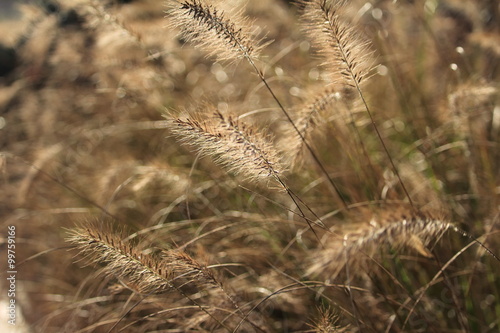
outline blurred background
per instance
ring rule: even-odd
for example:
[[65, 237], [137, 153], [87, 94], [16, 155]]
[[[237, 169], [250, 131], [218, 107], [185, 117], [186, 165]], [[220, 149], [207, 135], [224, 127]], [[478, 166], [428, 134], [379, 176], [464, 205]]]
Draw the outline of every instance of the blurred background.
[[[187, 43], [168, 24], [163, 1], [151, 0], [62, 0], [18, 1], [0, 0], [0, 215], [1, 245], [0, 272], [5, 271], [5, 231], [8, 225], [17, 226], [18, 286], [19, 310], [29, 330], [18, 326], [19, 332], [105, 332], [133, 297], [123, 289], [116, 293], [106, 287], [118, 281], [97, 275], [99, 269], [78, 262], [65, 239], [73, 227], [91, 219], [112, 219], [131, 233], [145, 229], [144, 241], [152, 251], [196, 239], [204, 232], [210, 233], [191, 248], [193, 256], [218, 264], [241, 263], [246, 264], [222, 271], [230, 286], [245, 303], [261, 299], [268, 287], [275, 290], [290, 283], [287, 277], [304, 278], [308, 263], [322, 251], [312, 234], [303, 233], [288, 208], [293, 206], [288, 198], [264, 186], [244, 189], [237, 178], [178, 143], [165, 129], [165, 112], [183, 113], [209, 103], [234, 112], [259, 129], [270, 132], [277, 147], [289, 146], [285, 121], [257, 77], [244, 61], [234, 64], [218, 63]], [[406, 184], [419, 208], [436, 212], [482, 240], [493, 251], [499, 254], [500, 138], [500, 6], [498, 0], [372, 0], [350, 0], [346, 18], [372, 43], [374, 71], [363, 89]], [[337, 214], [342, 204], [325, 185], [310, 157], [286, 175], [291, 184], [336, 233], [372, 230], [377, 208], [397, 216], [394, 206], [377, 206], [382, 201], [401, 203], [405, 199], [363, 108], [352, 102], [353, 118], [341, 117], [337, 109], [328, 115], [311, 141], [350, 204], [366, 207]], [[300, 27], [297, 8], [286, 1], [236, 1], [230, 5], [246, 5], [244, 13], [254, 18], [258, 33], [273, 42], [266, 48], [261, 63], [275, 91], [295, 116], [325, 88], [325, 70]], [[411, 331], [457, 332], [465, 327], [457, 318], [462, 313], [470, 322], [471, 331], [486, 332], [498, 330], [500, 319], [498, 262], [480, 252], [469, 251], [454, 262], [450, 281], [433, 284]], [[396, 286], [390, 278], [357, 281], [366, 294], [360, 295], [359, 310], [373, 321], [373, 331], [382, 332], [393, 313], [404, 313], [393, 324], [403, 333], [402, 320], [408, 312], [404, 294], [398, 287], [407, 286], [411, 297], [440, 271], [436, 260], [410, 255], [397, 259], [389, 250], [385, 269], [401, 284]], [[316, 294], [303, 290], [285, 294], [260, 313], [274, 331], [308, 331], [317, 316]], [[181, 314], [164, 321], [140, 322], [136, 331], [174, 331], [190, 316]], [[437, 251], [443, 264], [467, 245], [467, 237], [445, 237]], [[123, 325], [145, 318], [158, 305], [153, 302], [137, 308]], [[352, 124], [358, 127], [374, 169], [356, 148]], [[339, 308], [350, 309], [351, 301], [344, 290], [328, 296], [339, 300]], [[443, 290], [457, 291], [457, 299], [442, 301]], [[347, 314], [341, 322], [355, 331], [355, 319]], [[216, 219], [226, 228], [210, 234]], [[266, 264], [275, 256], [279, 270]], [[0, 303], [5, 296], [3, 277]], [[1, 326], [2, 332], [17, 332]], [[329, 281], [325, 273], [317, 279]]]

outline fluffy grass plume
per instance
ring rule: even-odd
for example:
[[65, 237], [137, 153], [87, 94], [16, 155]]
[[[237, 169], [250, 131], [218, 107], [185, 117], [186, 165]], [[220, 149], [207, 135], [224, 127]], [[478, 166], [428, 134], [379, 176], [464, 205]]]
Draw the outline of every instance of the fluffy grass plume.
[[332, 235], [329, 240], [325, 242], [328, 246], [322, 250], [313, 258], [307, 271], [309, 275], [326, 275], [334, 278], [348, 265], [349, 269], [362, 274], [366, 273], [370, 260], [377, 260], [376, 255], [384, 252], [383, 249], [402, 249], [406, 248], [414, 251], [425, 257], [433, 257], [426, 246], [431, 242], [439, 240], [444, 232], [453, 228], [452, 224], [431, 214], [415, 213], [410, 211], [404, 212], [404, 208], [402, 212], [390, 214], [384, 213], [378, 216], [374, 216], [368, 224], [360, 226], [351, 232], [345, 231], [342, 239], [337, 235]]
[[[304, 159], [303, 158], [305, 140], [312, 142], [312, 133], [321, 131], [318, 128], [322, 129], [325, 128], [319, 125], [326, 123], [329, 117], [338, 112], [341, 96], [335, 89], [328, 89], [316, 97], [309, 103], [297, 110], [297, 118], [295, 121], [298, 133], [294, 130], [288, 130], [285, 141], [283, 145], [283, 150], [287, 151], [287, 155], [290, 156], [293, 165]], [[290, 140], [290, 138], [294, 138], [294, 140]]]
[[209, 118], [199, 120], [193, 117], [172, 119], [170, 123], [171, 132], [178, 137], [181, 142], [191, 145], [203, 156], [210, 156], [219, 164], [226, 167], [229, 171], [255, 181], [266, 179], [278, 180], [282, 170], [277, 153], [267, 138], [261, 132], [230, 115], [225, 115], [216, 109]]
[[363, 40], [360, 35], [356, 30], [356, 26], [345, 21], [345, 11], [348, 1], [344, 0], [306, 0], [298, 2], [303, 9], [303, 13], [302, 18], [305, 30], [310, 37], [314, 47], [316, 48], [320, 56], [324, 59], [323, 66], [329, 74], [329, 78], [333, 83], [342, 82], [353, 87], [358, 86], [368, 76], [371, 69], [371, 63], [369, 57], [371, 53], [368, 42]]
[[137, 245], [122, 240], [125, 236], [111, 231], [108, 223], [88, 222], [80, 227], [72, 229], [67, 241], [77, 246], [81, 255], [87, 263], [103, 265], [105, 274], [119, 279], [136, 292], [147, 295], [163, 293], [184, 284], [193, 283], [207, 287], [219, 285], [213, 274], [207, 268], [196, 261], [185, 252], [172, 250], [164, 250], [158, 255], [145, 254]]
[[255, 33], [252, 29], [251, 22], [242, 15], [241, 11], [233, 9], [226, 13], [215, 5], [204, 0], [186, 0], [182, 1], [167, 1], [167, 13], [172, 26], [180, 29], [183, 38], [206, 51], [210, 55], [215, 56], [220, 60], [227, 60], [232, 61], [242, 58], [252, 58], [257, 57], [263, 46], [260, 39], [256, 38]]

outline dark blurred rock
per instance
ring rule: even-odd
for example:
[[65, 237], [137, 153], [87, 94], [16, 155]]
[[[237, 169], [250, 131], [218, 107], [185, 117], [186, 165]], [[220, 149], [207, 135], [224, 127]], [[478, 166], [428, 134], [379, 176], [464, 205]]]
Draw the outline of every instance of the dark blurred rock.
[[60, 7], [57, 1], [49, 0], [42, 0], [38, 2], [39, 6], [44, 9], [47, 13], [51, 14], [58, 13], [60, 9]]
[[73, 25], [79, 25], [83, 22], [83, 18], [73, 9], [71, 9], [61, 13], [59, 17], [59, 24], [61, 27]]
[[9, 74], [10, 72], [14, 70], [17, 64], [17, 55], [15, 49], [0, 44], [0, 76], [5, 76]]

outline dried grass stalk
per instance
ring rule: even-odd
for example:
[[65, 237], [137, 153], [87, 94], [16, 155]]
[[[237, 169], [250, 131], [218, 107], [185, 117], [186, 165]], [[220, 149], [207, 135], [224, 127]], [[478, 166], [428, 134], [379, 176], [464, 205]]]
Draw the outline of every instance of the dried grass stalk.
[[327, 60], [324, 64], [328, 71], [333, 82], [341, 81], [346, 85], [356, 89], [364, 105], [373, 127], [404, 192], [411, 206], [415, 209], [413, 202], [385, 143], [360, 87], [361, 83], [368, 77], [371, 70], [371, 63], [368, 58], [371, 53], [367, 42], [363, 41], [353, 27], [342, 20], [347, 0], [299, 0], [304, 9], [303, 17], [305, 24], [305, 29], [310, 35], [321, 55]]

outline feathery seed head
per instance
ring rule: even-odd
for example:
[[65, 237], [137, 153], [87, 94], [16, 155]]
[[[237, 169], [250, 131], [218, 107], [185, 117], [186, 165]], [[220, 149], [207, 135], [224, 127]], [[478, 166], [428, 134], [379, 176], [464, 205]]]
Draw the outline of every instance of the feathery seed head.
[[114, 276], [127, 281], [127, 285], [133, 290], [140, 293], [148, 294], [152, 293], [155, 294], [164, 292], [171, 288], [171, 270], [165, 263], [154, 257], [140, 253], [137, 248], [128, 243], [123, 242], [118, 234], [110, 231], [108, 227], [104, 223], [104, 228], [96, 223], [91, 222], [86, 225], [72, 230], [70, 236], [67, 241], [76, 245], [88, 263], [101, 264], [105, 265], [104, 270], [105, 274]]
[[104, 265], [104, 273], [121, 279], [128, 287], [136, 292], [144, 294], [158, 294], [183, 285], [193, 283], [199, 288], [220, 286], [212, 272], [204, 266], [184, 252], [172, 250], [165, 250], [158, 256], [146, 254], [139, 250], [138, 247], [123, 241], [121, 235], [111, 231], [107, 224], [99, 225], [93, 221], [86, 225], [71, 230], [71, 234], [67, 241], [76, 245], [87, 262]]
[[314, 332], [319, 333], [332, 333], [336, 332], [339, 333], [352, 331], [350, 326], [341, 327], [339, 324], [340, 315], [330, 308], [320, 308], [319, 313], [316, 320], [310, 325], [314, 331]]
[[251, 126], [239, 121], [235, 117], [225, 115], [215, 109], [212, 117], [202, 121], [189, 117], [185, 119], [176, 118], [171, 120], [171, 132], [178, 137], [180, 141], [195, 146], [199, 153], [213, 157], [216, 163], [220, 164], [236, 174], [240, 174], [252, 180], [267, 179], [271, 178], [276, 180], [281, 171], [277, 153], [272, 147], [266, 136], [254, 130]]
[[326, 123], [326, 120], [332, 112], [336, 112], [340, 109], [336, 103], [342, 99], [341, 93], [331, 88], [329, 88], [320, 94], [313, 100], [301, 107], [298, 111], [298, 117], [295, 122], [298, 133], [295, 129], [286, 131], [284, 137], [287, 139], [283, 146], [283, 150], [285, 150], [290, 157], [290, 163], [292, 167], [296, 166], [303, 156], [303, 150], [305, 143], [303, 139], [310, 140], [313, 133], [321, 123]]
[[330, 78], [333, 83], [340, 81], [350, 86], [355, 87], [360, 84], [368, 75], [371, 69], [371, 65], [368, 58], [371, 53], [367, 42], [362, 40], [356, 30], [341, 19], [346, 4], [346, 0], [335, 0], [331, 1], [323, 0], [300, 0], [300, 5], [303, 9], [303, 21], [304, 29], [310, 37], [320, 56], [326, 60], [322, 65], [326, 68]]
[[368, 224], [351, 233], [346, 233], [341, 241], [337, 239], [332, 239], [327, 248], [320, 251], [319, 255], [315, 256], [313, 261], [308, 270], [308, 274], [313, 274], [326, 273], [334, 277], [347, 265], [358, 267], [363, 267], [362, 263], [366, 262], [369, 257], [373, 257], [381, 248], [389, 246], [392, 247], [403, 247], [413, 249], [423, 256], [428, 257], [433, 256], [426, 247], [430, 241], [437, 238], [443, 233], [449, 229], [454, 229], [451, 223], [444, 221], [439, 217], [429, 214], [409, 212], [387, 217], [381, 219], [375, 218]]
[[260, 51], [265, 45], [255, 35], [252, 31], [250, 21], [241, 15], [241, 11], [231, 11], [225, 12], [217, 8], [217, 7], [202, 0], [185, 0], [181, 1], [170, 1], [168, 4], [169, 8], [167, 12], [171, 21], [170, 25], [180, 29], [183, 38], [206, 51], [210, 56], [215, 55], [218, 60], [226, 60], [233, 61], [242, 58], [252, 58], [257, 57]]

